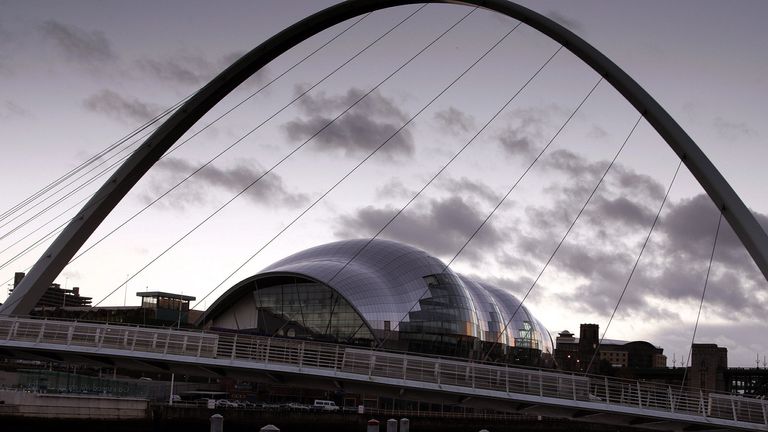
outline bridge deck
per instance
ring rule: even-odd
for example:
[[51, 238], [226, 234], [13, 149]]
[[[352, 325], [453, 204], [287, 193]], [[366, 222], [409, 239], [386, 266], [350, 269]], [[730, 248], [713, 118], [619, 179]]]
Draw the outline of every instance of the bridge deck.
[[334, 344], [246, 335], [147, 327], [20, 318], [0, 317], [0, 347], [17, 351], [39, 351], [101, 356], [220, 368], [291, 374], [309, 377], [331, 378], [338, 381], [471, 397], [508, 405], [508, 409], [601, 423], [622, 424], [660, 430], [692, 431], [730, 429], [768, 431], [768, 402], [764, 400], [696, 390], [684, 390], [654, 383], [490, 364], [364, 349]]

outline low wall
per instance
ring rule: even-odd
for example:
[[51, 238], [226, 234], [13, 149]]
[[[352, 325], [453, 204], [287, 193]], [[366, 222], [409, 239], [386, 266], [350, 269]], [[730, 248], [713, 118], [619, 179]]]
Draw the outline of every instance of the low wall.
[[147, 399], [113, 397], [92, 395], [69, 395], [36, 393], [8, 390], [0, 390], [0, 415], [6, 416], [60, 419], [129, 420], [144, 419], [151, 413]]

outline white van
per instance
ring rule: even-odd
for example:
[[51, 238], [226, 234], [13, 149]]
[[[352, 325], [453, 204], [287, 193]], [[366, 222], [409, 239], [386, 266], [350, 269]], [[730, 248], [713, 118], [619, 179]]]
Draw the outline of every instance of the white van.
[[314, 403], [312, 407], [313, 410], [322, 411], [329, 411], [333, 412], [339, 410], [339, 408], [334, 401], [326, 400], [314, 400]]

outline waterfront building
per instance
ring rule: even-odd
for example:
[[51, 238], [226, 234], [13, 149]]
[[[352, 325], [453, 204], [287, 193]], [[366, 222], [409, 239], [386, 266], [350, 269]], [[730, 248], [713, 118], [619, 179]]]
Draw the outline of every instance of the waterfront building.
[[600, 340], [599, 333], [599, 326], [595, 324], [581, 324], [579, 338], [567, 330], [559, 333], [556, 339], [555, 359], [559, 367], [564, 370], [575, 371], [585, 371], [588, 366], [591, 372], [611, 373], [611, 369], [629, 368], [634, 369], [665, 368], [667, 359], [663, 353], [663, 349], [645, 341], [628, 341], [609, 339]]
[[207, 310], [199, 322], [205, 328], [345, 343], [363, 346], [378, 346], [403, 351], [501, 361], [519, 364], [553, 367], [553, 343], [545, 326], [507, 289], [453, 272], [443, 262], [421, 250], [394, 241], [362, 239], [336, 242], [307, 249], [276, 262], [259, 273], [234, 285]]
[[[71, 289], [61, 288], [61, 285], [57, 283], [52, 283], [47, 289], [34, 308], [39, 309], [69, 307], [87, 307], [91, 305], [92, 297], [81, 296], [79, 287], [74, 287]], [[10, 295], [13, 290], [21, 281], [25, 277], [25, 272], [15, 272], [13, 287], [8, 290]]]

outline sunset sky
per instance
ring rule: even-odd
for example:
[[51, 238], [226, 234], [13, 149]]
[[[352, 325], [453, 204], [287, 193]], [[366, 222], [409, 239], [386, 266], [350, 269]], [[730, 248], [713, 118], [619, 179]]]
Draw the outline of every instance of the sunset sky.
[[[84, 250], [233, 143], [230, 150], [66, 268], [56, 281], [108, 305], [138, 304], [137, 290], [168, 291], [197, 296], [203, 309], [229, 287], [288, 254], [329, 241], [372, 236], [459, 151], [559, 48], [556, 43], [524, 25], [505, 36], [518, 22], [483, 10], [453, 5], [416, 5], [385, 10], [338, 25], [299, 45], [247, 81], [193, 127], [189, 137], [340, 33], [338, 38], [160, 161], [136, 186], [85, 245]], [[292, 23], [335, 2], [314, 0], [234, 1], [221, 2], [176, 0], [160, 2], [0, 0], [0, 215], [200, 87], [244, 53]], [[768, 228], [768, 195], [765, 190], [768, 128], [764, 106], [768, 96], [768, 3], [761, 1], [528, 1], [521, 3], [563, 24], [611, 58], [660, 102], [700, 146], [762, 223]], [[451, 267], [524, 296], [640, 115], [605, 82], [601, 83], [479, 233], [456, 258]], [[449, 262], [600, 79], [598, 75], [563, 49], [395, 221], [380, 236], [413, 244]], [[679, 161], [647, 123], [641, 121], [590, 203], [525, 302], [554, 335], [565, 328], [577, 334], [579, 323], [598, 323], [604, 330]], [[680, 364], [689, 346], [718, 219], [716, 209], [684, 167], [675, 183], [606, 338], [649, 340]], [[749, 366], [768, 353], [765, 317], [768, 312], [768, 285], [728, 226], [720, 233], [696, 341], [727, 346], [730, 366]], [[130, 151], [131, 139], [117, 156], [65, 189], [21, 211], [0, 218], [0, 283], [33, 265], [47, 242], [16, 258], [19, 253], [66, 221], [105, 179], [97, 178], [77, 192], [67, 193]], [[157, 256], [376, 85], [377, 89], [179, 244], [143, 270]], [[404, 129], [252, 260], [245, 261], [403, 125]], [[390, 78], [385, 78], [450, 28], [447, 33]], [[310, 87], [311, 91], [268, 121], [264, 121]], [[479, 62], [433, 102], [429, 102], [481, 57]], [[403, 21], [398, 27], [369, 47], [365, 47]]]

